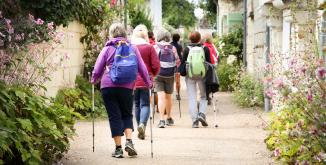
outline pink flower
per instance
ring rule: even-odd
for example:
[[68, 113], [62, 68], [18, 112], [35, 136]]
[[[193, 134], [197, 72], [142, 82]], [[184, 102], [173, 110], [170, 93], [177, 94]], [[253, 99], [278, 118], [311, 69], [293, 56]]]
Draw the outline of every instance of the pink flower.
[[324, 60], [322, 59], [318, 59], [317, 62], [317, 66], [324, 66]]
[[29, 20], [33, 22], [34, 20], [34, 16], [30, 14], [29, 15]]
[[38, 18], [35, 23], [38, 25], [42, 25], [44, 22], [42, 19]]
[[13, 34], [14, 32], [14, 28], [10, 27], [9, 29], [8, 27], [8, 32], [9, 34]]
[[280, 88], [284, 87], [284, 83], [282, 78], [278, 78], [274, 80], [273, 83], [275, 88]]
[[64, 53], [64, 59], [66, 60], [70, 59], [70, 55], [68, 53]]
[[18, 33], [15, 37], [16, 42], [17, 41], [21, 41], [22, 39], [21, 35], [19, 34]]
[[63, 41], [65, 34], [62, 32], [59, 33], [58, 32], [54, 39], [55, 42], [61, 43]]
[[270, 98], [271, 98], [276, 94], [270, 89], [268, 89], [265, 93], [266, 96]]
[[7, 26], [11, 26], [10, 23], [11, 25], [11, 20], [9, 19], [5, 19]]
[[314, 135], [318, 135], [318, 131], [316, 127], [312, 127], [310, 131], [310, 134]]
[[23, 33], [21, 33], [21, 36], [24, 41], [25, 35], [24, 33]]
[[313, 101], [313, 97], [312, 92], [311, 90], [308, 90], [307, 98], [308, 102], [312, 102]]
[[266, 72], [267, 71], [271, 71], [272, 69], [272, 65], [270, 64], [266, 64], [264, 68]]
[[55, 23], [51, 22], [47, 24], [47, 26], [49, 30], [53, 30], [54, 28], [54, 24]]
[[274, 155], [275, 157], [279, 157], [281, 154], [281, 152], [279, 148], [278, 148], [274, 150]]
[[316, 74], [317, 79], [324, 80], [325, 79], [325, 75], [326, 71], [325, 67], [318, 67], [315, 72]]
[[307, 68], [303, 67], [299, 70], [304, 74], [306, 74]]

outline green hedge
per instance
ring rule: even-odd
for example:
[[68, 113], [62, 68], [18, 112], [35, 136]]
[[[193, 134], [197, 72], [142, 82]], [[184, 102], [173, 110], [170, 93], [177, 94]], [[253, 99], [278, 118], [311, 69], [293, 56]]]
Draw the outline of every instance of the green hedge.
[[56, 104], [44, 97], [38, 96], [32, 91], [30, 89], [12, 86], [8, 86], [0, 82], [0, 164], [50, 164], [63, 157], [63, 153], [69, 149], [69, 140], [74, 134], [73, 126], [77, 117], [81, 116], [69, 108], [60, 104]]

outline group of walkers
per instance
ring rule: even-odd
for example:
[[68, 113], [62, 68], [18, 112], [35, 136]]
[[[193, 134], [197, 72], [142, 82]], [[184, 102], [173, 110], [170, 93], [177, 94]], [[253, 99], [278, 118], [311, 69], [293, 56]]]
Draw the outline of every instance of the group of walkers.
[[[200, 123], [204, 126], [208, 126], [206, 119], [206, 113], [207, 105], [210, 101], [207, 83], [205, 84], [207, 65], [217, 64], [217, 52], [212, 43], [211, 35], [204, 35], [203, 40], [200, 33], [196, 31], [190, 33], [189, 38], [191, 42], [184, 50], [179, 43], [180, 35], [174, 33], [172, 37], [170, 32], [163, 28], [159, 29], [155, 35], [147, 30], [146, 26], [140, 25], [134, 28], [131, 39], [127, 39], [127, 34], [122, 24], [116, 22], [110, 26], [109, 31], [110, 38], [107, 42], [97, 58], [92, 75], [91, 83], [96, 84], [99, 80], [101, 83], [101, 92], [108, 115], [111, 132], [111, 134], [116, 146], [112, 156], [118, 158], [123, 158], [123, 152], [121, 142], [121, 138], [124, 134], [126, 138], [125, 150], [129, 156], [136, 156], [137, 154], [132, 141], [132, 133], [134, 129], [133, 122], [133, 105], [135, 109], [134, 113], [137, 123], [138, 139], [145, 139], [145, 132], [150, 114], [150, 99], [152, 91], [157, 92], [158, 99], [159, 119], [158, 128], [164, 128], [175, 124], [171, 115], [172, 107], [172, 96], [176, 79], [177, 88], [180, 88], [180, 75], [185, 77], [189, 102], [189, 110], [192, 121], [192, 128], [198, 128]], [[200, 100], [197, 104], [197, 86], [198, 84], [200, 95]]]

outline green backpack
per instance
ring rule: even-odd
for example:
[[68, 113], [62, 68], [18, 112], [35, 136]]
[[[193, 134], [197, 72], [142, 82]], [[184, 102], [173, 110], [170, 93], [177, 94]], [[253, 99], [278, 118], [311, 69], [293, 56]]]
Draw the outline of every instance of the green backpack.
[[203, 47], [199, 47], [199, 46], [192, 47], [188, 46], [189, 50], [189, 53], [187, 59], [187, 65], [188, 63], [187, 72], [187, 76], [192, 79], [201, 79], [205, 78], [206, 72], [205, 59], [205, 55]]

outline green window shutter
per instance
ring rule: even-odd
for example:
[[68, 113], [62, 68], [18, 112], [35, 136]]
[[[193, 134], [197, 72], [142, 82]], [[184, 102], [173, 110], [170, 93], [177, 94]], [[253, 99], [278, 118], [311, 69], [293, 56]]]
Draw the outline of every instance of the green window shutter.
[[241, 13], [229, 13], [227, 17], [227, 21], [228, 29], [229, 32], [232, 31], [233, 28], [237, 26], [242, 26], [243, 17]]

